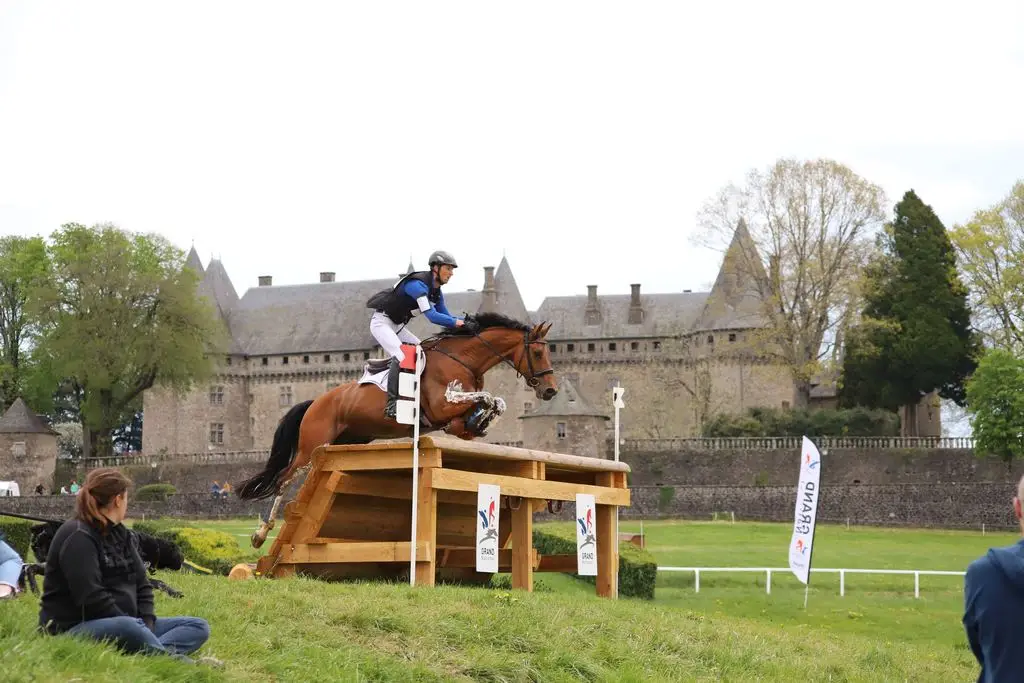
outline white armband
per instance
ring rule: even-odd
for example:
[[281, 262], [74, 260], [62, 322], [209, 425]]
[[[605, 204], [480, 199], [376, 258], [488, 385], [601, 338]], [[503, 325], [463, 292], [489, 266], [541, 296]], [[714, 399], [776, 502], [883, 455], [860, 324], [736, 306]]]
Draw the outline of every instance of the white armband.
[[431, 309], [431, 304], [426, 296], [420, 296], [416, 300], [420, 310], [425, 313]]

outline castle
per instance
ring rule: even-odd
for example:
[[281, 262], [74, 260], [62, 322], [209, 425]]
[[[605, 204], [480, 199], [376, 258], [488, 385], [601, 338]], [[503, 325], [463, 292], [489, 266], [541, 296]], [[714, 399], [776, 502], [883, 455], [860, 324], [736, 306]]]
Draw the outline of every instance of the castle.
[[[716, 280], [709, 292], [644, 293], [640, 284], [632, 284], [630, 294], [598, 294], [598, 285], [588, 285], [587, 295], [547, 297], [536, 311], [527, 311], [508, 260], [484, 268], [483, 288], [444, 293], [451, 313], [497, 311], [526, 322], [552, 322], [548, 338], [551, 359], [564, 391], [554, 404], [537, 405], [533, 392], [507, 366], [499, 365], [486, 374], [486, 389], [506, 400], [508, 411], [492, 424], [484, 441], [520, 444], [562, 452], [585, 452], [601, 435], [593, 432], [612, 428], [611, 388], [619, 384], [626, 389], [624, 409], [620, 411], [622, 438], [671, 438], [697, 436], [704, 421], [720, 412], [742, 412], [751, 407], [788, 407], [794, 404], [796, 390], [789, 369], [756, 352], [754, 335], [763, 325], [761, 301], [752, 282], [736, 264], [743, 254], [753, 253], [754, 244], [744, 224], [738, 224]], [[384, 355], [369, 332], [370, 311], [364, 304], [373, 293], [393, 286], [398, 277], [356, 281], [336, 281], [334, 272], [321, 272], [318, 283], [276, 286], [268, 274], [239, 298], [221, 261], [213, 258], [205, 269], [193, 247], [186, 263], [202, 275], [199, 292], [212, 302], [231, 334], [230, 346], [210, 382], [181, 399], [158, 387], [144, 393], [143, 453], [268, 450], [279, 419], [295, 403], [314, 398], [338, 384], [359, 379], [365, 360]], [[812, 403], [827, 407], [834, 399], [834, 388], [824, 385], [812, 391]], [[420, 315], [407, 327], [423, 340], [437, 329]]]

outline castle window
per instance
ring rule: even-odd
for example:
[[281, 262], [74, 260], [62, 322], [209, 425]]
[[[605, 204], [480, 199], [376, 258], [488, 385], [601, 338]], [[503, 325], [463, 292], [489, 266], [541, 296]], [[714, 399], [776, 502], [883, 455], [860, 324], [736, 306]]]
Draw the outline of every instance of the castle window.
[[631, 342], [630, 347], [632, 351], [637, 351], [639, 346], [638, 342], [633, 341], [635, 342]]
[[566, 345], [566, 349], [569, 353], [570, 352], [574, 351], [574, 344], [570, 343], [569, 343]]
[[549, 351], [553, 353], [557, 351], [557, 345], [555, 344], [549, 344]]
[[707, 343], [713, 345], [714, 343], [714, 339], [713, 335], [708, 335], [707, 338]]
[[782, 401], [782, 407], [784, 410], [789, 409], [790, 405], [790, 402], [788, 401]]
[[611, 351], [616, 351], [617, 349], [617, 344], [614, 342], [610, 342], [608, 345], [608, 350]]
[[325, 363], [329, 363], [331, 362], [331, 358], [330, 354], [325, 354], [323, 357], [323, 362]]
[[369, 360], [370, 356], [370, 353], [368, 352], [364, 352], [363, 355], [363, 359], [365, 360]]
[[653, 345], [654, 350], [660, 350], [661, 346], [661, 342], [659, 341], [655, 341], [654, 340]]
[[262, 364], [263, 366], [267, 366], [268, 364], [268, 359], [267, 357], [263, 357], [262, 360]]
[[593, 343], [588, 343], [587, 346], [587, 351], [592, 353], [595, 349], [595, 344]]
[[528, 401], [524, 402], [524, 412], [527, 413], [531, 412], [533, 409], [533, 404], [531, 401]]
[[291, 406], [293, 402], [292, 386], [281, 386], [279, 393], [279, 406], [284, 407]]
[[223, 405], [224, 386], [215, 385], [210, 387], [209, 394], [210, 405]]
[[734, 333], [729, 333], [728, 338], [729, 342], [735, 342], [736, 340], [737, 335]]
[[304, 364], [308, 364], [310, 359], [309, 355], [304, 355], [303, 358], [303, 362]]
[[567, 434], [566, 427], [566, 423], [562, 422], [558, 422], [556, 425], [556, 432], [557, 438], [562, 439], [566, 438]]
[[232, 366], [232, 358], [229, 356], [227, 356], [226, 359], [226, 364], [230, 366], [231, 364]]
[[216, 444], [218, 445], [223, 444], [224, 436], [224, 423], [210, 423], [209, 440], [210, 444]]
[[282, 364], [285, 365], [289, 364], [289, 358], [288, 356], [284, 356], [282, 359]]
[[344, 353], [343, 356], [343, 361], [347, 362], [350, 361], [351, 357], [352, 356], [348, 353]]

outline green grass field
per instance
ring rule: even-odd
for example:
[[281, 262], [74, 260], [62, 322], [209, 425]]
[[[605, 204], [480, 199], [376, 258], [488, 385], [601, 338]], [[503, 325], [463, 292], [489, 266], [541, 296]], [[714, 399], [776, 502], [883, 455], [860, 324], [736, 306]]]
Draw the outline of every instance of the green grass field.
[[[223, 578], [160, 572], [160, 577], [187, 593], [182, 601], [158, 596], [160, 614], [197, 614], [210, 620], [214, 634], [204, 651], [226, 660], [224, 670], [195, 670], [167, 661], [117, 655], [101, 646], [33, 636], [38, 599], [30, 595], [0, 606], [0, 634], [5, 680], [312, 680], [649, 681], [670, 680], [975, 681], [978, 669], [962, 635], [962, 577], [921, 577], [921, 598], [914, 599], [912, 576], [847, 576], [845, 597], [840, 597], [838, 575], [813, 574], [807, 610], [803, 609], [804, 587], [788, 572], [773, 574], [771, 595], [765, 595], [764, 574], [702, 574], [700, 592], [695, 594], [693, 574], [660, 574], [655, 603], [600, 600], [591, 587], [560, 575], [538, 574], [535, 594], [466, 588], [411, 589], [406, 585], [328, 584], [307, 580], [233, 582]], [[1016, 542], [1017, 534], [854, 528], [819, 525], [813, 553], [816, 567], [927, 569], [959, 571], [990, 547]], [[790, 528], [787, 524], [645, 522], [648, 546], [662, 566], [785, 567]], [[232, 533], [245, 547], [255, 520], [205, 522], [200, 525]], [[639, 532], [639, 523], [621, 522], [621, 531]]]

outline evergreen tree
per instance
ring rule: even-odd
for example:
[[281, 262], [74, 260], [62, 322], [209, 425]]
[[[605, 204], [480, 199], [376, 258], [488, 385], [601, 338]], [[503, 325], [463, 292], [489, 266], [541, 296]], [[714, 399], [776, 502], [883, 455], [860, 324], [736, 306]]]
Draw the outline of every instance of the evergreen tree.
[[840, 385], [840, 403], [844, 406], [856, 405], [894, 410], [903, 405], [916, 405], [926, 393], [937, 390], [940, 397], [953, 400], [959, 406], [965, 405], [965, 383], [975, 369], [980, 350], [979, 338], [971, 326], [966, 290], [957, 273], [955, 252], [944, 226], [932, 209], [910, 190], [896, 206], [894, 219], [880, 235], [880, 251], [865, 273], [864, 304], [861, 321], [849, 332]]

